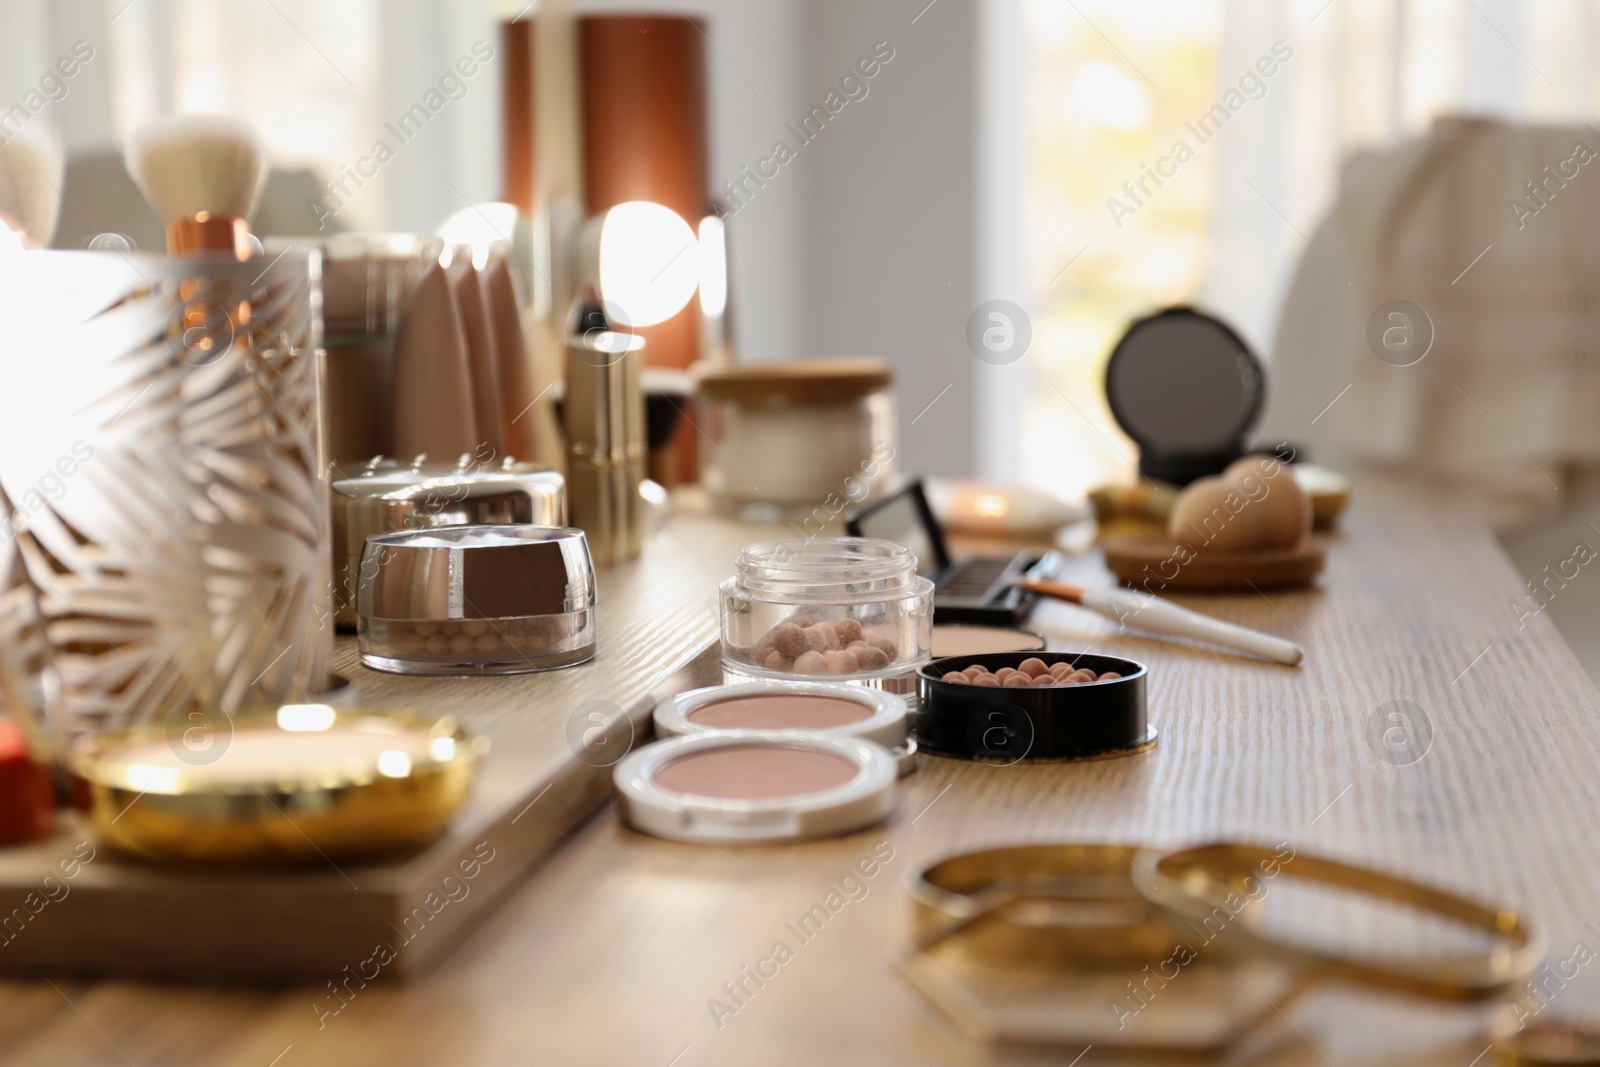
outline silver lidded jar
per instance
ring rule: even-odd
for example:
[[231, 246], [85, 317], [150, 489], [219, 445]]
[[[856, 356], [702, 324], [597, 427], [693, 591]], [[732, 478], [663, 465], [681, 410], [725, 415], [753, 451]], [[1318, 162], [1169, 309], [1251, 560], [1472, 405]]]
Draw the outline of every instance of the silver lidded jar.
[[563, 475], [535, 464], [506, 461], [491, 463], [466, 454], [454, 463], [434, 462], [424, 456], [409, 464], [383, 457], [370, 460], [358, 474], [332, 482], [333, 576], [336, 622], [343, 629], [356, 629], [355, 597], [359, 565], [368, 537], [403, 530], [445, 526], [509, 523], [542, 526], [566, 526], [568, 516]]
[[367, 667], [396, 673], [432, 675], [484, 675], [522, 673], [568, 666], [591, 659], [596, 649], [596, 588], [592, 561], [584, 533], [572, 528], [520, 525], [469, 525], [405, 531], [369, 537], [361, 563], [356, 596], [360, 658]]

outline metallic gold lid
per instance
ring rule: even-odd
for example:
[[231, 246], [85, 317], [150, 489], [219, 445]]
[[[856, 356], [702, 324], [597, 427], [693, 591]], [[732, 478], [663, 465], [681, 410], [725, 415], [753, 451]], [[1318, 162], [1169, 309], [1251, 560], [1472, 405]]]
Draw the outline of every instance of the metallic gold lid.
[[253, 863], [323, 860], [422, 846], [440, 837], [465, 798], [487, 741], [470, 736], [451, 719], [404, 711], [346, 708], [323, 704], [294, 704], [240, 711], [176, 714], [166, 723], [83, 738], [73, 753], [72, 768], [90, 784], [92, 820], [100, 837], [121, 850], [162, 862]]
[[584, 533], [572, 528], [524, 525], [472, 525], [397, 532], [369, 538], [360, 568], [356, 599], [357, 613], [364, 618], [418, 620], [495, 619], [571, 613], [594, 607], [597, 598], [593, 567]]

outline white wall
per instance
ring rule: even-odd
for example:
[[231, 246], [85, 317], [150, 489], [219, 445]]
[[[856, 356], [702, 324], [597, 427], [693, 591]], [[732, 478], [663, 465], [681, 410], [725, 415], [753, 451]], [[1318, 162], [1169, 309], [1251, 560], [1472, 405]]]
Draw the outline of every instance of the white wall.
[[868, 96], [845, 107], [798, 161], [806, 168], [804, 308], [806, 344], [816, 353], [863, 353], [886, 356], [894, 364], [900, 410], [901, 464], [906, 471], [960, 475], [974, 472], [975, 371], [980, 365], [967, 349], [964, 330], [978, 290], [975, 156], [976, 6], [973, 0], [910, 0], [865, 4], [848, 0], [819, 0], [807, 6], [807, 106], [818, 102], [879, 41], [889, 42], [895, 56], [872, 81]]

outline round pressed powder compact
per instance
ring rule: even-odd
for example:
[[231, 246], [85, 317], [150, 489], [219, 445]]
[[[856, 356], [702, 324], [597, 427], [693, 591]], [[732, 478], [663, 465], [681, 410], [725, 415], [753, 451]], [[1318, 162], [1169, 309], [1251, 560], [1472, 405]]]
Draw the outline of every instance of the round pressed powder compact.
[[804, 734], [763, 734], [738, 730], [680, 736], [645, 746], [624, 758], [613, 772], [623, 819], [635, 829], [664, 839], [688, 843], [737, 844], [785, 843], [852, 832], [882, 820], [892, 810], [897, 761], [880, 744], [859, 738]]
[[852, 686], [822, 683], [754, 683], [703, 688], [686, 692], [658, 704], [653, 715], [658, 737], [690, 736], [734, 730], [777, 735], [804, 733], [871, 740], [891, 750], [903, 776], [915, 768], [916, 743], [910, 739], [907, 707], [903, 698], [892, 693]]

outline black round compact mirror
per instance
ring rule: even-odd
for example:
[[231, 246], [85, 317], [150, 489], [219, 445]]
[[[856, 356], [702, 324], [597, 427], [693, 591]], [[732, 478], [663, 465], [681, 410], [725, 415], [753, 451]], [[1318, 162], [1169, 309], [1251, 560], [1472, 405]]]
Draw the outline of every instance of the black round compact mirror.
[[1171, 308], [1134, 322], [1112, 352], [1106, 369], [1106, 395], [1115, 420], [1140, 447], [1140, 470], [1147, 477], [1180, 485], [1219, 472], [1247, 450], [1247, 436], [1263, 408], [1265, 386], [1260, 362], [1236, 332], [1220, 320], [1188, 307]]

